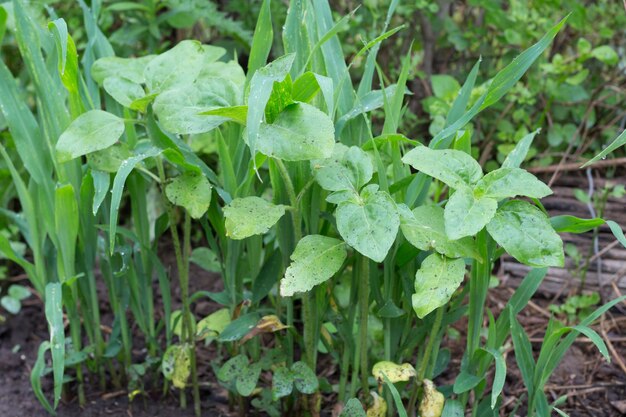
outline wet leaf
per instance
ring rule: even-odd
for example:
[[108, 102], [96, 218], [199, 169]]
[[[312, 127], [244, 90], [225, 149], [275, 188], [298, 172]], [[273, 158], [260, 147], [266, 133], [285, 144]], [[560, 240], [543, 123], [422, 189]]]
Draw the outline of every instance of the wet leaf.
[[384, 380], [383, 375], [386, 375], [389, 380], [393, 383], [404, 381], [408, 381], [417, 375], [415, 370], [410, 363], [397, 364], [389, 361], [382, 361], [373, 365], [372, 374], [381, 384]]
[[266, 233], [284, 215], [286, 206], [280, 205], [275, 205], [259, 197], [251, 196], [252, 197], [238, 198], [234, 199], [228, 206], [224, 207], [224, 212], [226, 232], [227, 236], [236, 240], [244, 239], [251, 236]]

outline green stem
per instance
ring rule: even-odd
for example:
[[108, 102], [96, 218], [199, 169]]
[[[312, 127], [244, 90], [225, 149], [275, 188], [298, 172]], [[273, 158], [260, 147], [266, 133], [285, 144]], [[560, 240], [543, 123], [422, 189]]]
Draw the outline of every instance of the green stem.
[[366, 396], [369, 389], [369, 384], [368, 380], [369, 376], [368, 355], [368, 325], [369, 303], [369, 259], [363, 255], [362, 260], [362, 268], [359, 281], [359, 334], [360, 356], [361, 385], [363, 393]]

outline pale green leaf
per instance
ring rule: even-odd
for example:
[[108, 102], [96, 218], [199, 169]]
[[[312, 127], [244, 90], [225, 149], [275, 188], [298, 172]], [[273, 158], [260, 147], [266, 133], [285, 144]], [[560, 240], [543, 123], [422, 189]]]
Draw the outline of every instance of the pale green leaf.
[[[332, 121], [327, 115], [311, 105], [304, 103], [300, 103], [289, 106], [281, 112], [272, 124], [262, 123], [259, 127], [259, 133], [256, 142], [257, 150], [265, 155], [288, 161], [298, 161], [327, 158], [331, 156], [335, 144], [334, 133], [334, 127]], [[250, 115], [250, 109], [247, 114]]]
[[445, 229], [447, 236], [451, 239], [459, 239], [466, 236], [472, 236], [479, 232], [493, 217], [497, 208], [497, 200], [487, 197], [476, 198], [470, 188], [459, 188], [450, 198], [447, 203], [444, 212]]
[[145, 84], [144, 71], [146, 66], [151, 60], [155, 58], [155, 55], [148, 55], [140, 58], [123, 58], [111, 56], [98, 59], [91, 67], [91, 73], [93, 80], [102, 85], [106, 78], [113, 77], [119, 77], [124, 78], [138, 84]]
[[400, 227], [403, 234], [409, 243], [421, 250], [427, 251], [433, 249], [439, 253], [447, 256], [451, 258], [468, 257], [476, 259], [481, 259], [475, 244], [472, 238], [466, 237], [456, 240], [449, 239], [445, 231], [444, 216], [444, 209], [438, 206], [421, 206], [411, 211], [404, 205], [398, 205], [401, 220]]
[[434, 310], [446, 304], [463, 281], [465, 273], [465, 262], [461, 259], [457, 259], [453, 260], [439, 254], [433, 253], [424, 260], [416, 274], [415, 279], [415, 294], [412, 295], [412, 305], [414, 310], [419, 318], [423, 318]]
[[545, 214], [539, 209], [526, 202], [515, 200], [507, 203], [500, 207], [493, 218], [487, 226], [487, 230], [497, 243], [501, 246], [511, 255], [519, 261], [525, 264], [536, 267], [553, 266], [563, 266], [564, 262], [563, 245], [562, 241], [558, 235], [552, 228], [549, 220]]
[[316, 374], [309, 367], [306, 363], [300, 361], [294, 363], [291, 368], [292, 376], [293, 374], [294, 384], [295, 388], [300, 392], [304, 394], [313, 394], [318, 390], [319, 384]]
[[114, 144], [122, 135], [125, 127], [122, 119], [110, 113], [99, 110], [91, 110], [81, 115], [73, 121], [70, 125], [61, 135], [56, 145], [56, 149], [59, 162], [66, 162], [70, 160], [108, 147]]
[[406, 154], [402, 159], [403, 162], [409, 164], [415, 169], [438, 180], [455, 189], [475, 184], [482, 176], [482, 170], [480, 166], [471, 156], [464, 152], [456, 150], [434, 150], [424, 146], [418, 146]]
[[239, 240], [252, 236], [266, 233], [285, 213], [285, 206], [281, 205], [275, 205], [259, 197], [251, 196], [252, 197], [238, 198], [234, 199], [228, 206], [224, 207], [224, 211], [226, 234], [232, 239]]
[[199, 75], [205, 63], [205, 59], [204, 48], [200, 42], [191, 40], [183, 40], [171, 49], [165, 52], [160, 54], [149, 61], [144, 70], [144, 75], [147, 87], [150, 93], [160, 92], [170, 88], [184, 84], [191, 84]]
[[499, 200], [520, 195], [532, 198], [542, 198], [553, 193], [551, 189], [532, 174], [520, 168], [500, 168], [489, 173], [479, 180], [474, 190], [475, 197], [487, 197]]
[[352, 190], [357, 191], [371, 179], [373, 174], [373, 166], [370, 158], [367, 153], [355, 146], [349, 148], [342, 144], [335, 144], [332, 157], [327, 159], [311, 161], [311, 167], [316, 180], [321, 187], [329, 191], [335, 191]]
[[335, 215], [339, 233], [346, 242], [361, 254], [377, 262], [383, 262], [396, 237], [400, 222], [399, 217], [395, 203], [388, 193], [379, 191], [377, 185], [368, 185], [358, 198], [343, 202], [338, 205]]
[[208, 210], [211, 200], [212, 188], [208, 180], [203, 174], [189, 171], [173, 179], [165, 188], [165, 193], [167, 197], [173, 204], [184, 207], [188, 211], [192, 218], [198, 219]]
[[145, 95], [143, 88], [139, 84], [124, 78], [113, 76], [105, 79], [103, 83], [103, 86], [106, 92], [124, 107], [131, 108], [131, 104], [137, 100], [142, 99]]
[[299, 241], [294, 251], [291, 256], [292, 263], [287, 269], [280, 285], [280, 292], [282, 296], [292, 296], [296, 293], [309, 291], [315, 286], [326, 281], [334, 275], [341, 267], [347, 256], [346, 247], [345, 243], [340, 240], [334, 238], [318, 235], [308, 235]]

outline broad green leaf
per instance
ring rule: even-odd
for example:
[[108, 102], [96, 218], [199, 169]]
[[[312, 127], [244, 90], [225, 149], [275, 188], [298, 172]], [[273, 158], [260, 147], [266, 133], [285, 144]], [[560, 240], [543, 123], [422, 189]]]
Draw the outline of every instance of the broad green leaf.
[[541, 210], [523, 201], [514, 200], [508, 202], [500, 207], [493, 218], [487, 226], [487, 230], [497, 243], [501, 246], [511, 255], [519, 261], [525, 264], [536, 267], [551, 266], [563, 266], [564, 262], [563, 243], [557, 233], [553, 230], [547, 217]]
[[442, 417], [464, 417], [463, 405], [457, 400], [447, 399], [445, 403], [441, 416]]
[[181, 134], [195, 134], [208, 132], [230, 119], [224, 117], [199, 114], [209, 110], [236, 105], [240, 102], [240, 93], [237, 87], [229, 81], [214, 78], [205, 80], [201, 83], [194, 83], [171, 89], [158, 95], [153, 104], [154, 111], [164, 129], [172, 133]]
[[119, 142], [107, 148], [88, 154], [87, 159], [89, 166], [94, 170], [109, 173], [116, 173], [119, 169], [122, 163], [128, 158], [132, 157], [132, 153], [126, 144], [127, 143]]
[[290, 395], [293, 389], [293, 385], [294, 375], [287, 367], [281, 366], [276, 369], [273, 374], [272, 381], [272, 397], [274, 401], [276, 401], [286, 396]]
[[113, 76], [105, 79], [103, 83], [103, 87], [110, 96], [123, 106], [127, 108], [131, 108], [132, 103], [143, 98], [146, 94], [141, 85], [127, 79], [115, 76]]
[[7, 292], [9, 296], [19, 301], [23, 300], [31, 296], [31, 291], [26, 287], [21, 285], [15, 284], [14, 284], [9, 287], [8, 292]]
[[155, 55], [149, 55], [138, 58], [123, 58], [111, 56], [101, 58], [94, 62], [91, 68], [91, 74], [94, 81], [102, 86], [106, 78], [113, 77], [121, 77], [137, 84], [141, 84], [145, 83], [144, 71], [148, 63], [155, 58]]
[[259, 197], [251, 196], [252, 197], [238, 198], [232, 200], [230, 204], [224, 208], [224, 212], [226, 232], [227, 236], [232, 239], [239, 240], [255, 235], [264, 234], [284, 215], [286, 206], [280, 205], [275, 205]]
[[457, 94], [458, 94], [461, 87], [459, 83], [455, 78], [449, 75], [444, 74], [440, 75], [434, 75], [431, 77], [431, 81], [434, 95], [445, 100], [450, 100], [456, 98]]
[[[298, 161], [327, 158], [331, 156], [335, 144], [334, 135], [334, 127], [332, 121], [327, 115], [311, 105], [304, 103], [299, 103], [290, 106], [280, 113], [273, 124], [262, 123], [259, 127], [256, 143], [256, 149], [265, 155], [288, 161]], [[250, 108], [247, 114], [250, 115]], [[248, 124], [248, 129], [252, 128]], [[252, 149], [252, 144], [248, 142]]]
[[425, 379], [423, 383], [424, 390], [422, 399], [419, 406], [419, 413], [420, 417], [441, 417], [444, 408], [445, 398], [436, 388], [432, 381]]
[[501, 167], [504, 168], [519, 168], [526, 158], [531, 145], [535, 137], [540, 131], [540, 129], [538, 129], [524, 136], [516, 145], [512, 151], [508, 154]]
[[456, 189], [466, 186], [473, 186], [482, 176], [482, 170], [479, 164], [469, 155], [464, 152], [456, 150], [434, 150], [424, 146], [418, 146], [406, 154], [402, 159], [403, 162], [409, 164], [415, 169], [443, 182], [450, 187]]
[[416, 273], [415, 280], [415, 292], [412, 296], [412, 306], [417, 315], [420, 319], [424, 317], [434, 310], [446, 304], [463, 281], [465, 273], [465, 262], [461, 259], [457, 259], [453, 260], [439, 254], [433, 253], [424, 260]]
[[21, 309], [21, 305], [20, 300], [17, 299], [9, 296], [3, 296], [0, 300], [0, 305], [9, 313], [15, 315], [19, 313]]
[[493, 218], [497, 208], [497, 200], [492, 198], [486, 197], [476, 198], [469, 188], [464, 187], [459, 189], [451, 196], [446, 205], [444, 212], [445, 229], [447, 236], [451, 239], [459, 239], [463, 237], [475, 235]]
[[604, 220], [600, 218], [586, 219], [582, 219], [574, 216], [566, 215], [562, 215], [549, 218], [552, 227], [556, 232], [563, 233], [584, 233], [592, 230], [604, 224]]
[[291, 370], [293, 376], [294, 384], [295, 388], [300, 392], [304, 394], [313, 394], [318, 390], [319, 384], [317, 377], [307, 364], [301, 361], [297, 361], [292, 365]]
[[246, 123], [247, 127], [247, 131], [246, 140], [250, 148], [253, 156], [257, 150], [257, 139], [260, 134], [261, 124], [265, 115], [265, 107], [269, 99], [273, 89], [273, 83], [283, 81], [290, 70], [296, 54], [287, 54], [279, 58], [265, 66], [256, 70], [251, 78], [249, 94], [246, 104], [254, 103], [254, 106], [249, 106]]
[[50, 335], [50, 348], [52, 356], [52, 362], [54, 385], [54, 407], [57, 407], [61, 397], [65, 364], [65, 338], [63, 317], [62, 294], [62, 285], [59, 283], [50, 283], [46, 285], [45, 296], [45, 314]]
[[197, 82], [202, 83], [205, 79], [215, 78], [230, 81], [243, 91], [243, 86], [246, 80], [246, 76], [243, 69], [235, 59], [227, 62], [217, 61], [204, 66], [197, 78]]
[[409, 381], [412, 377], [416, 377], [417, 374], [413, 366], [409, 363], [397, 364], [390, 361], [382, 361], [375, 364], [372, 369], [372, 375], [380, 382], [384, 381], [383, 375], [387, 377], [390, 382], [394, 383], [404, 381]]
[[341, 412], [340, 417], [367, 417], [362, 405], [358, 399], [352, 398], [346, 402], [345, 406]]
[[236, 388], [238, 393], [243, 396], [247, 397], [251, 395], [256, 387], [262, 368], [259, 363], [255, 363], [245, 367], [242, 371], [238, 376], [236, 380]]
[[438, 206], [421, 206], [411, 211], [403, 204], [398, 206], [400, 217], [400, 228], [407, 241], [417, 248], [426, 251], [433, 249], [439, 253], [451, 258], [468, 258], [481, 259], [475, 244], [472, 238], [467, 237], [456, 240], [449, 239], [445, 231], [444, 216], [444, 209]]
[[487, 197], [499, 200], [520, 195], [532, 198], [542, 198], [553, 193], [549, 187], [538, 179], [532, 174], [520, 168], [500, 168], [489, 173], [479, 180], [474, 189], [475, 196], [480, 197]]
[[395, 203], [388, 193], [379, 191], [377, 185], [372, 184], [364, 188], [360, 196], [354, 199], [340, 203], [337, 208], [335, 215], [339, 233], [346, 243], [365, 256], [377, 262], [383, 262], [396, 237], [400, 222], [399, 217]]
[[292, 97], [292, 79], [288, 73], [284, 80], [278, 82], [274, 82], [273, 85], [272, 92], [265, 108], [265, 121], [270, 124], [274, 122], [279, 114], [287, 107], [292, 104], [294, 104]]
[[163, 92], [167, 89], [185, 84], [191, 84], [199, 75], [205, 63], [205, 55], [203, 46], [200, 42], [191, 40], [183, 40], [171, 49], [158, 55], [148, 62], [143, 73], [148, 90], [151, 93]]
[[347, 256], [345, 243], [340, 240], [334, 238], [318, 235], [308, 235], [299, 241], [294, 251], [291, 256], [292, 263], [287, 269], [280, 285], [280, 292], [282, 296], [292, 296], [296, 293], [309, 291], [315, 286], [326, 281], [334, 275], [341, 267]]
[[311, 168], [314, 174], [316, 180], [321, 187], [329, 191], [335, 191], [352, 190], [357, 191], [371, 179], [373, 174], [373, 166], [370, 158], [367, 153], [355, 146], [347, 147], [340, 143], [335, 144], [332, 157], [322, 160], [317, 160], [311, 161]]
[[248, 367], [249, 360], [244, 354], [240, 354], [231, 358], [221, 366], [216, 375], [219, 380], [225, 382], [230, 382], [236, 379], [241, 373], [244, 369]]
[[173, 179], [165, 188], [165, 193], [168, 199], [174, 204], [185, 208], [194, 219], [199, 219], [205, 214], [209, 207], [211, 200], [212, 188], [207, 178], [202, 174], [189, 171]]
[[220, 261], [215, 253], [210, 249], [206, 247], [198, 247], [193, 250], [189, 260], [203, 269], [210, 272], [220, 272], [221, 268], [220, 265]]
[[92, 152], [104, 149], [112, 145], [120, 138], [124, 131], [125, 127], [122, 119], [110, 113], [99, 110], [92, 110], [83, 114], [74, 120], [66, 130], [61, 135], [56, 145], [57, 156], [59, 162], [66, 162]]
[[605, 159], [607, 155], [615, 150], [620, 147], [626, 145], [626, 130], [623, 130], [620, 135], [614, 139], [612, 143], [609, 145], [601, 152], [582, 166], [583, 168], [601, 159]]

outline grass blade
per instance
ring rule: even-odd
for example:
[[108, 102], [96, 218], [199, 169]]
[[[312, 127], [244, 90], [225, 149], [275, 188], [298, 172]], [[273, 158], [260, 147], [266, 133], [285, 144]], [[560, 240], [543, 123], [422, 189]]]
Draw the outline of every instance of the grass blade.
[[56, 408], [60, 399], [62, 391], [65, 354], [65, 340], [63, 320], [62, 301], [62, 285], [59, 283], [50, 283], [46, 286], [45, 295], [45, 313], [49, 328], [50, 336], [50, 347], [52, 356], [54, 387], [54, 407]]

